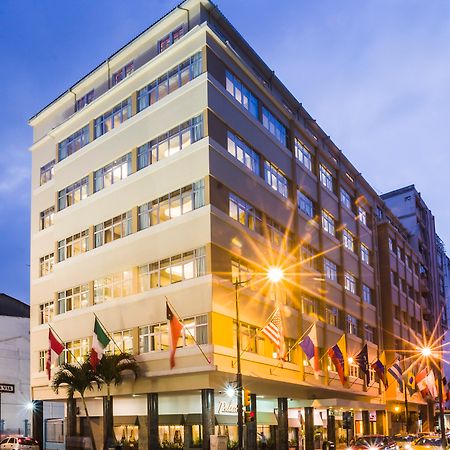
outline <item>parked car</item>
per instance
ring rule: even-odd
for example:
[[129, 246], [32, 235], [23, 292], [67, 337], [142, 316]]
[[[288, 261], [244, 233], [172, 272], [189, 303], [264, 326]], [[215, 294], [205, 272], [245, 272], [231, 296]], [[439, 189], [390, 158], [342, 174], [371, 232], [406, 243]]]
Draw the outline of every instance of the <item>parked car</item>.
[[427, 435], [419, 438], [411, 445], [411, 450], [433, 450], [442, 449], [442, 440], [440, 435]]
[[399, 449], [400, 450], [411, 450], [413, 442], [418, 438], [416, 435], [409, 434], [405, 435], [398, 434], [393, 437], [393, 439], [397, 445]]
[[29, 437], [22, 437], [10, 436], [5, 438], [0, 441], [0, 450], [39, 450], [39, 445], [36, 440]]
[[398, 446], [392, 438], [388, 436], [375, 434], [377, 435], [364, 435], [359, 437], [355, 439], [351, 442], [348, 450], [398, 450]]

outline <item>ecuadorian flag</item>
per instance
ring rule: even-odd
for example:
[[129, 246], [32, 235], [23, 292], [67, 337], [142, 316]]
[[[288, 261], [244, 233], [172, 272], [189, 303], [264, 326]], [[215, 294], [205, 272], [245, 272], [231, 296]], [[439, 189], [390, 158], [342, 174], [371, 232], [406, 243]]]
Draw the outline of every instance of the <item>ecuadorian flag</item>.
[[328, 349], [328, 354], [335, 367], [341, 381], [344, 386], [347, 379], [348, 373], [348, 364], [345, 333], [338, 341], [335, 345]]

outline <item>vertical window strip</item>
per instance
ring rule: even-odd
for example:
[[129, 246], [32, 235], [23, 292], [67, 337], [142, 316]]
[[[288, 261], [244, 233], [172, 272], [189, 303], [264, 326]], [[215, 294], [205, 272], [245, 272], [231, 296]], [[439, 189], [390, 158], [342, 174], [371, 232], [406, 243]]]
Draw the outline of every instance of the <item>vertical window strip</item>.
[[335, 221], [333, 217], [326, 211], [322, 209], [322, 227], [325, 231], [333, 236], [335, 236]]
[[265, 181], [275, 190], [280, 193], [283, 197], [288, 198], [288, 180], [283, 174], [280, 169], [279, 169], [273, 164], [266, 160], [264, 163], [264, 167]]
[[40, 213], [39, 228], [40, 232], [41, 231], [53, 225], [54, 221], [54, 213], [55, 209], [53, 205], [51, 207], [45, 210]]
[[54, 173], [55, 160], [51, 161], [40, 168], [40, 185], [42, 185], [53, 179]]
[[333, 262], [329, 260], [326, 258], [324, 258], [324, 274], [327, 279], [337, 282], [337, 265]]
[[48, 323], [52, 321], [54, 316], [54, 301], [48, 301], [50, 302], [46, 302], [39, 305], [39, 323], [40, 325]]
[[314, 216], [314, 204], [312, 200], [302, 192], [298, 189], [297, 194], [298, 209], [308, 216], [308, 217], [313, 218]]
[[251, 148], [242, 140], [232, 132], [228, 131], [227, 136], [227, 148], [229, 153], [235, 158], [243, 164], [254, 173], [259, 176], [259, 171], [260, 157], [258, 153]]
[[58, 161], [61, 161], [79, 150], [89, 143], [89, 125], [87, 125], [82, 128], [58, 144]]
[[312, 154], [306, 147], [299, 139], [295, 138], [295, 155], [297, 160], [305, 167], [310, 171], [312, 171]]
[[319, 176], [321, 184], [328, 190], [333, 193], [333, 188], [334, 184], [333, 181], [333, 177], [330, 171], [322, 164], [320, 164], [319, 167]]
[[54, 254], [53, 252], [40, 258], [39, 275], [41, 277], [42, 277], [49, 274], [53, 272], [54, 262]]
[[259, 101], [255, 95], [251, 91], [245, 87], [241, 81], [230, 72], [228, 70], [226, 73], [226, 89], [235, 99], [245, 109], [254, 117], [259, 121]]

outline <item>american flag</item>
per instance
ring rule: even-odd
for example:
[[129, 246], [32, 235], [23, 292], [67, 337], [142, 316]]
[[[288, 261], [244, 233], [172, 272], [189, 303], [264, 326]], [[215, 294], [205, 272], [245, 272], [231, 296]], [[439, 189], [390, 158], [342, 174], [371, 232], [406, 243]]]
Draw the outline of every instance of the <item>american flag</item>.
[[272, 316], [270, 321], [261, 331], [264, 335], [268, 337], [270, 341], [271, 341], [276, 345], [277, 349], [278, 356], [281, 360], [284, 356], [284, 351], [285, 347], [284, 344], [284, 340], [282, 328], [282, 324], [281, 315], [278, 307]]

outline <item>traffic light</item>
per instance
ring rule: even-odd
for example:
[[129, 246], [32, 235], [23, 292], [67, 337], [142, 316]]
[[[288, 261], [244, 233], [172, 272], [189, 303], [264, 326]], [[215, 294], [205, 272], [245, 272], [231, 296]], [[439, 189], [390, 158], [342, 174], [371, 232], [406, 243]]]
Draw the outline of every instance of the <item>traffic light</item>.
[[253, 422], [255, 421], [255, 412], [253, 411], [244, 411], [245, 424], [246, 423]]
[[249, 390], [244, 388], [244, 399], [243, 403], [245, 407], [249, 406], [250, 404], [250, 392]]

